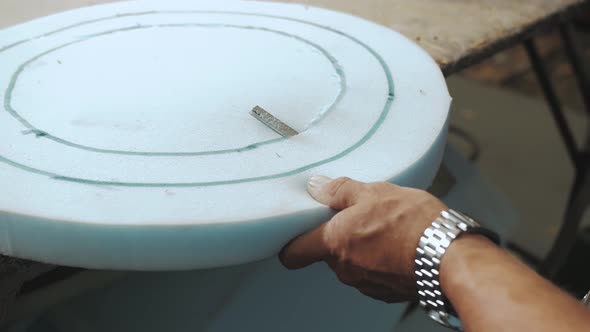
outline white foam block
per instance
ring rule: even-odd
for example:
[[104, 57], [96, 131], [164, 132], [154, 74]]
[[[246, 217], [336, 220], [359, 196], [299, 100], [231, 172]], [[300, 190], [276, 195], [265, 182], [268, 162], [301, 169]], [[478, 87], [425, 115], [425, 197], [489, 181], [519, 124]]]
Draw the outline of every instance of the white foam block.
[[[58, 264], [97, 268], [155, 270], [202, 268], [248, 262], [272, 255], [291, 238], [328, 219], [334, 213], [312, 200], [305, 191], [305, 183], [311, 175], [347, 176], [366, 181], [388, 181], [418, 187], [428, 187], [438, 167], [444, 146], [450, 98], [442, 74], [435, 63], [422, 49], [394, 31], [345, 14], [298, 5], [234, 1], [137, 1], [91, 7], [54, 15], [0, 31], [0, 98], [5, 111], [0, 112], [0, 198], [0, 251], [5, 254]], [[301, 134], [286, 140], [248, 114], [258, 104]]]

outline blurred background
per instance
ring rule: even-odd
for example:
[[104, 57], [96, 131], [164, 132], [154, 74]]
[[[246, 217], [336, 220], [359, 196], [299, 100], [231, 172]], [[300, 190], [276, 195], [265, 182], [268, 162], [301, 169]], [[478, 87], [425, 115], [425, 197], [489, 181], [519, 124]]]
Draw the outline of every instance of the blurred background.
[[[475, 163], [483, 176], [491, 181], [500, 192], [505, 195], [518, 213], [519, 221], [512, 230], [510, 239], [518, 243], [529, 253], [538, 258], [545, 257], [555, 238], [564, 215], [567, 201], [574, 180], [574, 168], [568, 157], [564, 144], [549, 111], [545, 97], [524, 47], [518, 44], [448, 78], [449, 88], [454, 99], [452, 118], [452, 123], [470, 135], [473, 145], [467, 144], [464, 138], [450, 132], [450, 142], [466, 151], [475, 147], [481, 151]], [[573, 69], [567, 58], [559, 31], [556, 27], [541, 34], [534, 39], [578, 145], [582, 145], [586, 137], [587, 123], [585, 109]], [[578, 50], [586, 66], [590, 57], [590, 16], [588, 10], [581, 10], [573, 20]], [[590, 218], [584, 216], [579, 241], [586, 241]], [[576, 266], [577, 272], [581, 273], [589, 256], [585, 255], [585, 260], [575, 261], [574, 257], [570, 263]], [[587, 281], [590, 276], [586, 270]]]

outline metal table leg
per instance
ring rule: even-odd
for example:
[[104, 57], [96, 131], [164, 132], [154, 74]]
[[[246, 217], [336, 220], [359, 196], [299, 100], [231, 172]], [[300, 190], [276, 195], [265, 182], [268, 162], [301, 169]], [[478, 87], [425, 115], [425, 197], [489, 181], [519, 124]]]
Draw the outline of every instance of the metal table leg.
[[[575, 242], [578, 229], [585, 211], [590, 204], [590, 179], [588, 175], [590, 170], [590, 159], [588, 158], [590, 149], [590, 140], [580, 148], [576, 145], [571, 129], [567, 123], [560, 104], [544, 65], [532, 40], [527, 40], [524, 44], [530, 60], [551, 112], [575, 169], [575, 177], [568, 201], [565, 214], [557, 237], [552, 246], [549, 253], [539, 267], [539, 273], [550, 279], [554, 279], [565, 261]], [[571, 64], [584, 100], [587, 113], [590, 114], [590, 85], [582, 67], [582, 63], [574, 44], [571, 25], [563, 24], [560, 28], [562, 43], [568, 59]]]

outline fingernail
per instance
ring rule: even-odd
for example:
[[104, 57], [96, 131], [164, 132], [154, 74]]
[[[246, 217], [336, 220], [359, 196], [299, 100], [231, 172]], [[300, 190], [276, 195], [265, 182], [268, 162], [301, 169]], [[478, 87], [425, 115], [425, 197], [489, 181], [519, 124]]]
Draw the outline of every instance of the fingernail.
[[309, 179], [307, 187], [309, 193], [314, 197], [318, 197], [321, 193], [323, 186], [328, 183], [332, 181], [332, 179], [328, 177], [324, 176], [314, 176]]

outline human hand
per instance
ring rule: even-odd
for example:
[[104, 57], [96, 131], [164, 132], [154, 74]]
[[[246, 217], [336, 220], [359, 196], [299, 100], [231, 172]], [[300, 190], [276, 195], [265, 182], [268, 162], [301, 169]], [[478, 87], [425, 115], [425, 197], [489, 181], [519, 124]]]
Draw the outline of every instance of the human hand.
[[283, 265], [290, 269], [302, 268], [316, 262], [325, 261], [336, 274], [341, 282], [356, 288], [363, 294], [388, 303], [406, 301], [416, 297], [416, 286], [414, 268], [414, 259], [418, 242], [424, 231], [447, 206], [439, 200], [423, 190], [401, 187], [387, 183], [362, 183], [346, 178], [330, 179], [326, 177], [313, 177], [308, 184], [308, 191], [317, 201], [339, 211], [332, 219], [313, 230], [296, 238], [284, 247], [279, 256]]

